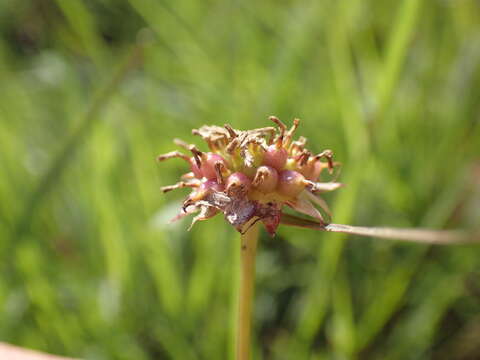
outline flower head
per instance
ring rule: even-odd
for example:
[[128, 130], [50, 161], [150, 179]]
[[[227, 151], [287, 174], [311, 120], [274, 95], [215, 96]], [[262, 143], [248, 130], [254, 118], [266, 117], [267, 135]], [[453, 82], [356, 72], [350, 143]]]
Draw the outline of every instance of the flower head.
[[176, 139], [175, 143], [189, 152], [191, 156], [177, 151], [158, 156], [159, 161], [174, 158], [181, 158], [189, 164], [190, 169], [177, 184], [163, 187], [163, 192], [186, 187], [193, 189], [185, 200], [181, 212], [175, 219], [181, 218], [188, 214], [198, 212], [192, 223], [210, 218], [220, 213], [224, 214], [226, 220], [240, 232], [245, 232], [254, 222], [261, 221], [270, 234], [274, 235], [281, 221], [282, 209], [286, 206], [315, 219], [322, 225], [327, 224], [315, 204], [329, 214], [329, 210], [324, 200], [319, 197], [318, 193], [334, 190], [343, 185], [336, 182], [318, 182], [321, 173], [325, 168], [331, 174], [335, 165], [332, 150], [327, 150], [315, 155], [306, 149], [306, 138], [300, 137], [293, 142], [293, 136], [299, 124], [299, 120], [295, 119], [290, 129], [276, 117], [272, 116], [270, 118], [278, 127], [267, 127], [250, 130], [237, 130], [228, 125], [222, 126], [204, 126], [191, 132], [203, 138], [209, 148], [208, 152], [200, 151], [196, 146]]

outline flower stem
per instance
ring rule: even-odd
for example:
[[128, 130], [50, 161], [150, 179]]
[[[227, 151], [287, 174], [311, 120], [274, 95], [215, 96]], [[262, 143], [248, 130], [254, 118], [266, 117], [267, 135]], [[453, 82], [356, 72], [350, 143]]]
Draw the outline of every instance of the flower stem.
[[241, 265], [239, 299], [239, 306], [236, 339], [236, 360], [250, 360], [251, 320], [255, 278], [255, 265], [256, 251], [259, 232], [259, 227], [256, 223], [246, 233], [241, 236], [241, 248], [240, 252], [241, 260]]

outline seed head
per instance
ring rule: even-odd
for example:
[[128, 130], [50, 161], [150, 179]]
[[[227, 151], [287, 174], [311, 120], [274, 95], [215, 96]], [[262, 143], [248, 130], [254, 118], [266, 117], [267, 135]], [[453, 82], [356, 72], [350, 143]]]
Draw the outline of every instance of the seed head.
[[175, 219], [181, 218], [188, 214], [198, 212], [193, 221], [205, 220], [219, 213], [223, 213], [227, 221], [243, 234], [254, 222], [261, 221], [270, 234], [274, 235], [281, 221], [282, 210], [286, 205], [299, 212], [314, 218], [322, 225], [327, 224], [315, 205], [319, 206], [329, 215], [329, 210], [324, 200], [319, 197], [316, 193], [334, 190], [343, 185], [335, 182], [318, 183], [318, 179], [323, 169], [328, 169], [330, 175], [337, 164], [333, 160], [333, 152], [327, 149], [315, 156], [305, 148], [307, 140], [303, 136], [293, 142], [293, 136], [299, 124], [299, 120], [295, 119], [291, 128], [287, 131], [287, 126], [276, 117], [269, 117], [277, 126], [243, 131], [234, 129], [229, 125], [221, 126], [204, 126], [191, 132], [198, 135], [206, 142], [210, 151], [206, 152], [201, 151], [195, 146], [176, 139], [175, 143], [191, 153], [189, 155], [176, 151], [158, 156], [159, 161], [175, 158], [180, 158], [189, 163], [190, 172], [182, 176], [183, 180], [174, 185], [163, 187], [163, 192], [186, 187], [193, 189], [185, 200], [181, 212]]

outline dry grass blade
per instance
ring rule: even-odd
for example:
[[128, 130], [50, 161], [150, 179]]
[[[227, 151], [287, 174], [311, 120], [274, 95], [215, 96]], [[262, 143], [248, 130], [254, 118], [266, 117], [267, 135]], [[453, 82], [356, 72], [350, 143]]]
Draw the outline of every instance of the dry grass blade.
[[354, 226], [339, 224], [331, 224], [325, 225], [309, 220], [299, 218], [283, 213], [281, 223], [287, 225], [307, 228], [322, 231], [346, 233], [348, 234], [386, 239], [406, 241], [419, 243], [444, 245], [451, 244], [457, 244], [480, 243], [480, 231], [453, 230], [437, 230], [423, 229], [379, 227], [368, 227]]
[[480, 235], [472, 232], [457, 230], [440, 230], [418, 229], [406, 229], [383, 227], [365, 227], [336, 224], [330, 224], [325, 227], [325, 231], [347, 233], [357, 235], [388, 239], [399, 240], [422, 243], [435, 244], [451, 244], [474, 243], [480, 243]]

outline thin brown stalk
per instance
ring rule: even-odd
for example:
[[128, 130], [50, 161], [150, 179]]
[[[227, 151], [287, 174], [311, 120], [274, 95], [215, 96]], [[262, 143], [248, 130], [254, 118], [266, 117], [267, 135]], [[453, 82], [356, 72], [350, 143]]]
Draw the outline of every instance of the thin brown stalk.
[[436, 230], [416, 228], [402, 228], [380, 227], [365, 227], [340, 224], [332, 224], [324, 225], [309, 220], [303, 219], [291, 215], [283, 214], [281, 223], [301, 227], [322, 231], [346, 233], [354, 235], [396, 240], [430, 244], [437, 244], [441, 245], [452, 244], [457, 244], [480, 243], [480, 231], [452, 230]]

